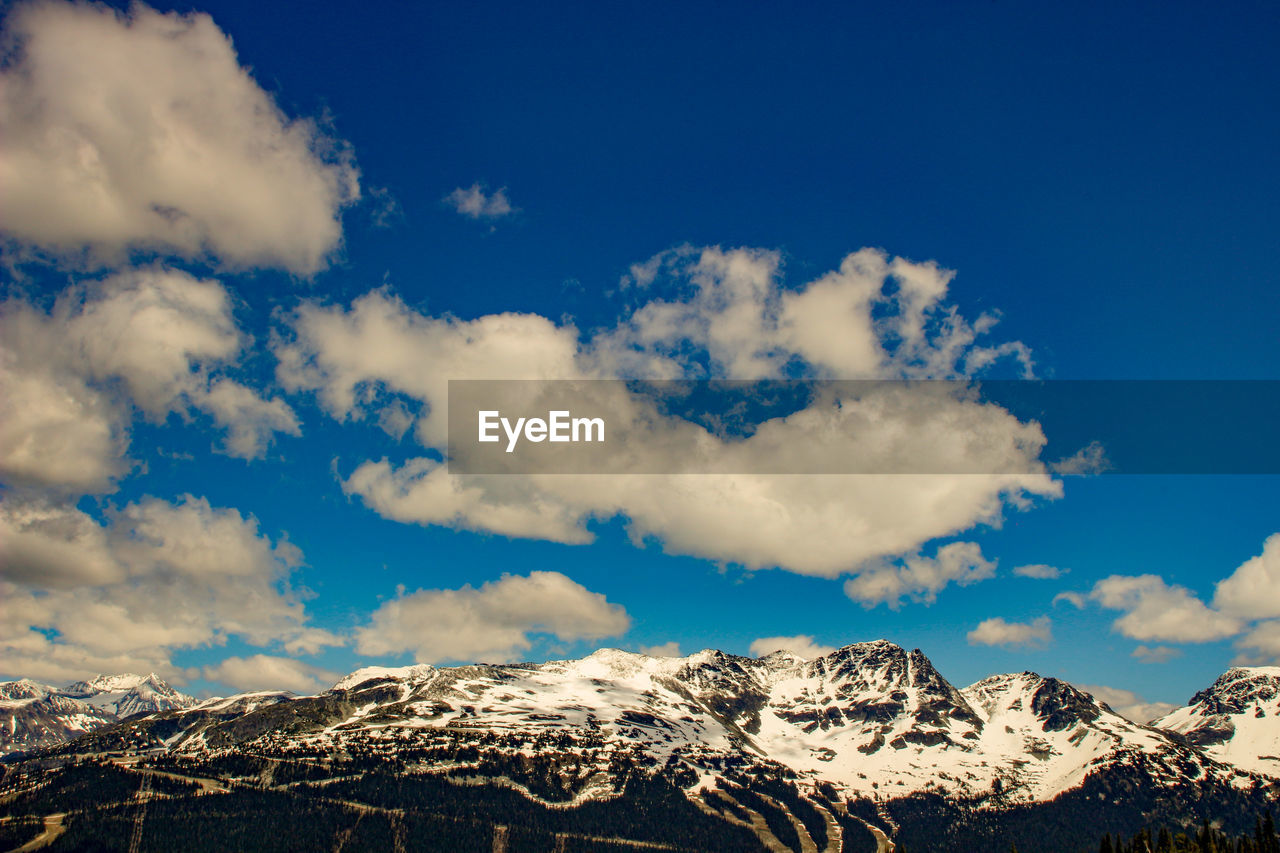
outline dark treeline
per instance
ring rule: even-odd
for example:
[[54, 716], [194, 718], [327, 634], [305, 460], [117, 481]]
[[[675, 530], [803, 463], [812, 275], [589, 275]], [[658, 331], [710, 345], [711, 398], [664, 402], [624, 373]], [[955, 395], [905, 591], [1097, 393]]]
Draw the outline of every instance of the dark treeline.
[[1280, 853], [1280, 843], [1272, 817], [1269, 813], [1256, 819], [1253, 831], [1233, 835], [1211, 827], [1207, 821], [1202, 823], [1198, 831], [1192, 832], [1164, 827], [1154, 830], [1147, 828], [1127, 839], [1119, 836], [1104, 835], [1097, 848], [1100, 853]]

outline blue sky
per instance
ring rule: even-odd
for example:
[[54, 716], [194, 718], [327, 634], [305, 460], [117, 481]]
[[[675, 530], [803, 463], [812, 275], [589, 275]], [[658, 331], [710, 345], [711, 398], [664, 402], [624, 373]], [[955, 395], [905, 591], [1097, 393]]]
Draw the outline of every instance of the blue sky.
[[[329, 9], [214, 2], [115, 13], [71, 4], [6, 4], [8, 105], [0, 105], [0, 176], [6, 397], [0, 448], [7, 546], [0, 541], [0, 674], [64, 681], [107, 668], [154, 667], [198, 693], [278, 684], [303, 691], [364, 663], [565, 657], [603, 645], [749, 651], [759, 639], [807, 637], [825, 647], [880, 637], [923, 649], [957, 685], [1000, 671], [1032, 669], [1085, 684], [1128, 688], [1148, 702], [1183, 702], [1234, 661], [1275, 662], [1280, 646], [1280, 524], [1276, 475], [1067, 477], [982, 513], [973, 494], [953, 525], [917, 525], [905, 497], [896, 545], [833, 541], [823, 558], [772, 558], [749, 546], [752, 510], [701, 539], [661, 515], [664, 485], [623, 498], [539, 493], [503, 500], [518, 515], [540, 500], [576, 508], [580, 545], [530, 522], [516, 536], [458, 495], [393, 501], [432, 446], [409, 421], [424, 414], [432, 382], [503, 364], [555, 365], [625, 329], [624, 351], [679, 360], [703, 338], [643, 351], [642, 305], [678, 302], [694, 326], [715, 308], [688, 297], [701, 274], [723, 288], [760, 274], [771, 300], [802, 291], [866, 246], [945, 289], [929, 316], [999, 317], [973, 347], [1021, 342], [1042, 379], [1280, 379], [1280, 295], [1273, 263], [1280, 198], [1277, 9], [1263, 4], [1079, 4], [1056, 8], [992, 4], [816, 5], [800, 12], [754, 4], [367, 4]], [[876, 333], [832, 318], [804, 340], [836, 343]], [[449, 338], [451, 327], [511, 347], [506, 363]], [[898, 599], [845, 593], [859, 576], [897, 584]], [[903, 276], [884, 273], [885, 312], [902, 311]], [[773, 549], [798, 556], [811, 546], [797, 524]], [[632, 268], [662, 254], [667, 265], [645, 286]], [[527, 318], [514, 332], [481, 321], [508, 311]], [[1022, 577], [1012, 570], [1034, 564], [1062, 570], [1057, 578]], [[356, 303], [388, 324], [358, 326]], [[821, 511], [812, 495], [786, 510]], [[873, 375], [900, 376], [888, 357]]]

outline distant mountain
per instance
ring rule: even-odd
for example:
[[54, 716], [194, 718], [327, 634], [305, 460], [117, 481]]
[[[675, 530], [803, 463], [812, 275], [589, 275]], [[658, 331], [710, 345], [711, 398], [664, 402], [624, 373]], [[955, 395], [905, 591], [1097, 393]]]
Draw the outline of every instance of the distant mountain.
[[196, 700], [174, 689], [155, 674], [144, 676], [134, 674], [100, 675], [86, 681], [76, 682], [59, 691], [65, 695], [82, 700], [94, 706], [110, 712], [120, 719], [140, 713], [149, 713], [186, 708], [196, 704]]
[[[451, 821], [495, 822], [521, 802], [531, 826], [570, 828], [588, 840], [604, 821], [634, 841], [717, 850], [661, 832], [646, 814], [667, 814], [663, 820], [698, 824], [707, 835], [754, 839], [774, 851], [874, 849], [895, 838], [909, 848], [1006, 852], [1012, 839], [1023, 849], [1071, 851], [1096, 844], [1099, 832], [1130, 833], [1154, 821], [1188, 826], [1209, 818], [1236, 832], [1280, 797], [1275, 743], [1280, 732], [1280, 669], [1232, 670], [1159, 725], [1136, 724], [1067, 682], [1027, 672], [992, 676], [960, 690], [946, 680], [921, 651], [877, 641], [849, 645], [811, 661], [783, 651], [752, 659], [708, 649], [679, 659], [602, 649], [582, 659], [530, 664], [362, 668], [315, 697], [265, 691], [194, 703], [153, 676], [103, 676], [59, 690], [27, 681], [0, 686], [9, 703], [74, 702], [77, 708], [122, 715], [150, 701], [151, 707], [116, 723], [82, 715], [80, 738], [41, 753], [43, 762], [84, 755], [147, 754], [150, 765], [232, 786], [242, 783], [321, 798], [427, 815], [443, 808]], [[1060, 827], [1050, 839], [1035, 829], [1048, 823]], [[71, 736], [68, 722], [59, 737], [43, 734], [48, 744]], [[38, 734], [9, 749], [30, 749]]]
[[19, 681], [0, 682], [0, 754], [18, 751], [27, 751], [60, 744], [116, 721], [116, 717], [84, 702], [63, 696], [54, 688], [24, 679]]
[[1189, 705], [1174, 711], [1157, 720], [1153, 724], [1185, 736], [1187, 740], [1215, 759], [1246, 770], [1280, 777], [1280, 667], [1235, 667], [1219, 677], [1212, 686], [1195, 694]]
[[132, 715], [182, 709], [195, 705], [195, 699], [178, 692], [153, 673], [146, 676], [130, 674], [99, 676], [60, 689], [27, 679], [0, 683], [0, 754], [55, 746]]

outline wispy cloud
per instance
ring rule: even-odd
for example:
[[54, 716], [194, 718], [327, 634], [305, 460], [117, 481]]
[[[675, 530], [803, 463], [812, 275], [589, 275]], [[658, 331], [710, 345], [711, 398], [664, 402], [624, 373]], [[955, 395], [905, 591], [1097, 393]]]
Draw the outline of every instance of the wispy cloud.
[[1055, 579], [1060, 577], [1066, 571], [1053, 566], [1042, 564], [1032, 564], [1014, 567], [1013, 574], [1018, 576], [1037, 579]]
[[1075, 686], [1110, 706], [1115, 712], [1128, 719], [1140, 723], [1148, 723], [1175, 710], [1179, 706], [1163, 702], [1149, 702], [1133, 691], [1100, 685], [1077, 684]]
[[500, 188], [491, 194], [487, 194], [480, 184], [476, 183], [467, 188], [457, 187], [442, 200], [463, 216], [478, 220], [493, 220], [510, 215], [516, 211], [507, 196], [505, 187]]
[[1151, 647], [1144, 645], [1138, 645], [1130, 655], [1143, 663], [1154, 664], [1163, 663], [1175, 658], [1182, 656], [1183, 652], [1179, 649], [1166, 646], [1159, 646]]

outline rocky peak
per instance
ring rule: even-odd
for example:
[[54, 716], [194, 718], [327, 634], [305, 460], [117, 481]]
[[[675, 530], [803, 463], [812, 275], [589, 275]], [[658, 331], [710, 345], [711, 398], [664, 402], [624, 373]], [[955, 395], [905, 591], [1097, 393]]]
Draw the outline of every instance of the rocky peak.
[[1280, 667], [1233, 667], [1223, 674], [1210, 687], [1195, 694], [1189, 703], [1203, 715], [1241, 714], [1262, 709], [1280, 710]]

